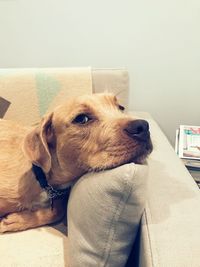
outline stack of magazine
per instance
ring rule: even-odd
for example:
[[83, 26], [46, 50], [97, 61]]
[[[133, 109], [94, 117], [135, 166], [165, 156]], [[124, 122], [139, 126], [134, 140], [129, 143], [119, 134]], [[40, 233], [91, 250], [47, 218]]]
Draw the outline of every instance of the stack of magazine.
[[176, 139], [175, 148], [176, 152], [178, 155], [183, 161], [186, 167], [189, 169], [200, 171], [200, 126], [196, 126], [180, 125], [179, 129], [176, 132]]

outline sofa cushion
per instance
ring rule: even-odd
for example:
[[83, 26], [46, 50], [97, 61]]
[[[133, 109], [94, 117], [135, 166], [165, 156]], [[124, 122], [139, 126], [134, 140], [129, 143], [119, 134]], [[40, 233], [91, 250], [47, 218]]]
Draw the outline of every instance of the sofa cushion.
[[44, 226], [46, 227], [42, 227], [21, 232], [0, 234], [0, 266], [3, 267], [53, 267], [53, 266], [60, 267], [69, 267], [68, 250], [68, 238], [54, 228]]
[[131, 163], [119, 167], [114, 169], [96, 173], [88, 174], [82, 177], [74, 186], [71, 193], [68, 204], [68, 227], [69, 249], [69, 255], [71, 266], [75, 267], [82, 266], [92, 267], [96, 266], [117, 267], [121, 267], [125, 265], [132, 245], [137, 232], [141, 216], [143, 212], [146, 197], [147, 169], [147, 165], [138, 165]]

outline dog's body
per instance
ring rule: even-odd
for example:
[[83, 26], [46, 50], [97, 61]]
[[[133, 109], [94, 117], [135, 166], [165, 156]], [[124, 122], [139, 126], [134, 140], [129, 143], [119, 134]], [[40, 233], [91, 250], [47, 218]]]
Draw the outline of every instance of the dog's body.
[[[23, 143], [25, 138], [30, 131], [30, 128], [26, 127], [22, 127], [12, 121], [0, 120], [0, 217], [6, 216], [0, 222], [0, 232], [21, 230], [37, 226], [39, 218], [35, 218], [35, 223], [33, 220], [34, 216], [34, 212], [40, 208], [49, 208], [49, 200], [46, 192], [44, 192], [35, 178], [32, 169], [32, 163], [27, 157], [23, 150]], [[44, 224], [53, 222], [52, 216], [49, 221], [45, 218]], [[26, 211], [31, 211], [30, 218], [26, 217], [29, 212]], [[42, 214], [40, 219], [44, 218]], [[63, 212], [59, 214], [62, 216]], [[23, 218], [24, 215], [27, 219]], [[47, 209], [41, 209], [45, 211]]]
[[52, 210], [48, 195], [41, 187], [37, 181], [32, 170], [32, 164], [40, 166], [46, 175], [48, 183], [55, 188], [65, 187], [72, 181], [78, 178], [86, 172], [112, 168], [128, 162], [139, 162], [151, 152], [152, 148], [149, 132], [148, 123], [141, 120], [134, 120], [130, 117], [122, 113], [123, 108], [117, 102], [116, 97], [110, 94], [96, 94], [98, 95], [84, 96], [70, 100], [63, 106], [58, 107], [54, 112], [44, 117], [39, 126], [34, 128], [28, 127], [23, 127], [13, 122], [0, 120], [0, 232], [23, 230], [54, 222], [62, 218], [64, 211], [62, 208], [63, 198], [56, 200]]
[[[11, 121], [0, 120], [0, 216], [17, 210], [18, 209], [24, 209], [23, 205], [27, 205], [31, 200], [30, 196], [30, 201], [23, 199], [29, 197], [29, 194], [24, 194], [24, 190], [25, 191], [33, 192], [28, 188], [25, 187], [37, 186], [37, 183], [34, 183], [34, 178], [30, 171], [31, 167], [31, 162], [28, 161], [26, 156], [22, 151], [22, 143], [25, 137], [29, 130], [29, 128], [21, 127], [17, 124]], [[30, 183], [26, 183], [29, 178]]]

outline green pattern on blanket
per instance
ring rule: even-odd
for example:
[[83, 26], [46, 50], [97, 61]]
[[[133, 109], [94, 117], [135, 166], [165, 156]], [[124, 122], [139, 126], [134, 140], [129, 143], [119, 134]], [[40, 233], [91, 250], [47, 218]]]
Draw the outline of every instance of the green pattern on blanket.
[[55, 78], [51, 76], [41, 72], [42, 73], [36, 73], [36, 85], [38, 97], [39, 105], [39, 110], [40, 116], [43, 116], [46, 112], [50, 103], [51, 103], [54, 98], [58, 93], [61, 88], [59, 81], [55, 79]]
[[88, 93], [92, 93], [92, 89], [91, 68], [27, 68], [23, 69], [0, 69], [0, 96], [12, 103], [4, 116], [4, 119], [13, 120], [25, 125], [33, 125], [39, 122], [42, 116], [46, 113], [53, 111], [56, 106], [64, 104], [69, 97]]

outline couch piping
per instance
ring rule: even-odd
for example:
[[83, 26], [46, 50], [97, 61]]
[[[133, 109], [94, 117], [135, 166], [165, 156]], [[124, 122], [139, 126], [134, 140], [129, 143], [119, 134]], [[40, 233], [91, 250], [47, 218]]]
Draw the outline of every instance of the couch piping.
[[[152, 223], [150, 210], [148, 206], [148, 204], [147, 203], [144, 211], [144, 217], [145, 223], [146, 224], [142, 225], [146, 227], [147, 237], [149, 245], [149, 247], [151, 258], [151, 266], [156, 267], [160, 266], [159, 262], [154, 262], [156, 261], [155, 258], [155, 254], [153, 253], [157, 253], [158, 255], [157, 251], [156, 246], [153, 246], [153, 244], [152, 229], [150, 232], [149, 225]], [[157, 258], [158, 260], [158, 257]]]

